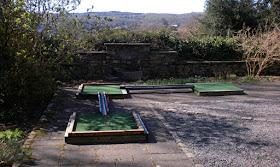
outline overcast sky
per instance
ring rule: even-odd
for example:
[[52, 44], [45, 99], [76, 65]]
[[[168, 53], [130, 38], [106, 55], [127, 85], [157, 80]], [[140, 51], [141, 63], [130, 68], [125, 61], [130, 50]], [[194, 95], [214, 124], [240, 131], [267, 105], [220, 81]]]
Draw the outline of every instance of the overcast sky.
[[143, 13], [168, 13], [179, 14], [195, 12], [203, 12], [204, 8], [204, 4], [205, 0], [136, 0], [138, 1], [132, 0], [82, 0], [80, 5], [77, 10], [73, 11], [76, 13], [80, 13], [87, 12], [87, 9], [92, 7], [90, 6], [94, 6], [93, 10], [91, 11], [95, 12], [116, 11], [126, 12]]

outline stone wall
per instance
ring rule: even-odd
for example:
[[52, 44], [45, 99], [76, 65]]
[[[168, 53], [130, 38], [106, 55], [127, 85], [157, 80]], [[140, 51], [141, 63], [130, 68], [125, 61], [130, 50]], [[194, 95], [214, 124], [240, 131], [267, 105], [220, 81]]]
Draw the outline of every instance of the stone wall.
[[[75, 63], [73, 64], [74, 68], [72, 75], [72, 79], [83, 79], [87, 80], [100, 79], [108, 79], [118, 77], [121, 72], [137, 72], [142, 71], [142, 79], [164, 78], [177, 77], [186, 77], [197, 76], [208, 77], [215, 76], [227, 73], [228, 74], [234, 74], [238, 76], [242, 76], [246, 75], [246, 66], [244, 62], [240, 61], [186, 61], [178, 60], [177, 51], [151, 51], [150, 43], [107, 43], [106, 45], [107, 51], [83, 53], [77, 56]], [[264, 71], [264, 74], [269, 75], [280, 75], [280, 63]]]

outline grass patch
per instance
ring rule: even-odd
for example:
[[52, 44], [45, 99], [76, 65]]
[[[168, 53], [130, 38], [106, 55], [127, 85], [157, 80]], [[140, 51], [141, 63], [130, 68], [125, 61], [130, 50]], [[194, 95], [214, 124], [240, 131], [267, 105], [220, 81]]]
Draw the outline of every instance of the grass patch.
[[250, 83], [255, 82], [260, 82], [263, 80], [259, 77], [256, 78], [256, 77], [252, 75], [248, 75], [246, 76], [242, 78], [241, 78], [240, 82]]
[[118, 130], [126, 130], [137, 129], [137, 127], [133, 117], [132, 114], [114, 114], [108, 115], [108, 119], [107, 122], [108, 126], [105, 126], [105, 116], [98, 114], [82, 114], [77, 117], [76, 122], [77, 122], [75, 131], [99, 131]]
[[99, 91], [100, 93], [105, 92], [111, 94], [122, 94], [122, 92], [119, 85], [99, 85], [97, 86], [84, 86], [82, 93], [82, 95], [97, 95]]
[[194, 89], [194, 90], [199, 92], [200, 91], [206, 91], [221, 90], [239, 90], [241, 89], [237, 87], [226, 83], [196, 83], [198, 84], [193, 84], [195, 88]]

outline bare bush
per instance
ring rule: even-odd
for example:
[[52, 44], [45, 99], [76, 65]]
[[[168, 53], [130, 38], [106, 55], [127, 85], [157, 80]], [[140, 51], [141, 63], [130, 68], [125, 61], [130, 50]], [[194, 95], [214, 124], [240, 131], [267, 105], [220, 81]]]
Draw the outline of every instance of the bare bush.
[[280, 60], [280, 30], [279, 28], [276, 24], [275, 26], [266, 28], [267, 29], [261, 30], [263, 29], [259, 29], [256, 31], [250, 31], [250, 29], [240, 31], [238, 34], [239, 39], [242, 44], [242, 48], [244, 52], [243, 57], [246, 63], [248, 75], [259, 76], [263, 70], [273, 65], [275, 62]]
[[190, 40], [195, 38], [198, 37], [199, 29], [199, 27], [198, 18], [193, 16], [194, 17], [191, 17], [187, 24], [186, 25], [186, 26], [180, 29], [179, 30], [180, 36], [185, 39], [189, 41]]

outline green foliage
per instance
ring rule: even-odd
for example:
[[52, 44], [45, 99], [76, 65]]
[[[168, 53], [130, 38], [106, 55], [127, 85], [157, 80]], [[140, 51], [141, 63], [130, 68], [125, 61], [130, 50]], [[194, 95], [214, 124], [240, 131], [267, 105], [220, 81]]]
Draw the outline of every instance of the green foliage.
[[14, 140], [19, 140], [23, 138], [23, 132], [21, 130], [17, 129], [13, 130], [10, 129], [5, 131], [0, 132], [0, 143], [7, 142], [9, 140], [16, 139]]
[[0, 166], [3, 165], [10, 165], [15, 162], [19, 162], [23, 161], [23, 159], [28, 157], [32, 154], [28, 151], [23, 150], [22, 145], [21, 143], [14, 139], [10, 139], [12, 140], [8, 140], [5, 142], [0, 142]]
[[229, 34], [234, 34], [245, 26], [246, 27], [250, 27], [254, 29], [260, 24], [264, 25], [267, 21], [264, 17], [267, 13], [265, 10], [260, 10], [260, 6], [267, 6], [266, 10], [270, 10], [267, 4], [269, 3], [259, 1], [256, 4], [254, 0], [207, 0], [205, 4], [206, 5], [205, 16], [201, 19], [202, 27], [201, 31], [208, 35], [220, 35], [225, 36]]
[[171, 48], [179, 52], [179, 57], [184, 60], [203, 60], [216, 61], [221, 60], [219, 61], [234, 60], [241, 60], [242, 56], [241, 52], [239, 50], [238, 52], [237, 41], [233, 38], [226, 38], [219, 36], [216, 36], [207, 38], [199, 39], [193, 39], [189, 41], [185, 41], [179, 38], [169, 38], [166, 42], [169, 46]]
[[237, 41], [233, 38], [227, 38], [219, 36], [210, 37], [201, 39], [192, 39], [188, 41], [182, 39], [177, 31], [170, 27], [166, 28], [157, 30], [137, 31], [133, 31], [125, 29], [107, 29], [99, 33], [95, 36], [90, 37], [92, 38], [91, 42], [95, 43], [96, 50], [106, 50], [104, 43], [151, 43], [151, 49], [156, 50], [174, 50], [178, 52], [180, 59], [185, 60], [241, 60], [242, 54], [238, 49], [237, 45]]
[[258, 17], [260, 20], [259, 22], [263, 27], [267, 25], [271, 25], [275, 23], [278, 24], [280, 23], [280, 0], [258, 0], [256, 3], [256, 8], [258, 11]]
[[115, 29], [106, 29], [100, 32], [94, 36], [92, 36], [90, 42], [94, 43], [95, 45], [95, 49], [98, 50], [105, 50], [104, 43], [151, 43], [152, 47], [152, 49], [157, 50], [168, 50], [170, 49], [166, 43], [165, 44], [166, 38], [169, 38], [169, 36], [174, 36], [174, 32], [176, 35], [176, 31], [169, 27], [167, 28], [156, 30], [134, 31], [122, 28], [120, 30], [119, 28]]
[[27, 151], [24, 151], [22, 147], [22, 143], [18, 140], [21, 140], [23, 137], [23, 133], [21, 130], [17, 129], [13, 130], [8, 130], [1, 132], [0, 133], [0, 166], [3, 165], [7, 165], [11, 164], [15, 162], [20, 162], [25, 158], [29, 156], [31, 154]]
[[255, 82], [260, 82], [260, 78], [256, 77], [253, 75], [246, 75], [245, 78], [241, 79], [240, 82], [250, 83]]
[[33, 119], [36, 115], [34, 108], [46, 103], [49, 100], [55, 89], [57, 79], [64, 77], [61, 75], [67, 75], [60, 66], [63, 63], [68, 63], [72, 61], [72, 56], [78, 52], [88, 47], [84, 37], [88, 35], [89, 31], [85, 29], [85, 25], [86, 21], [83, 22], [72, 17], [68, 12], [78, 4], [78, 0], [69, 1], [59, 0], [55, 2], [47, 0], [38, 1], [6, 0], [0, 0], [1, 7], [0, 14], [0, 65], [0, 120], [4, 121], [28, 119]]

